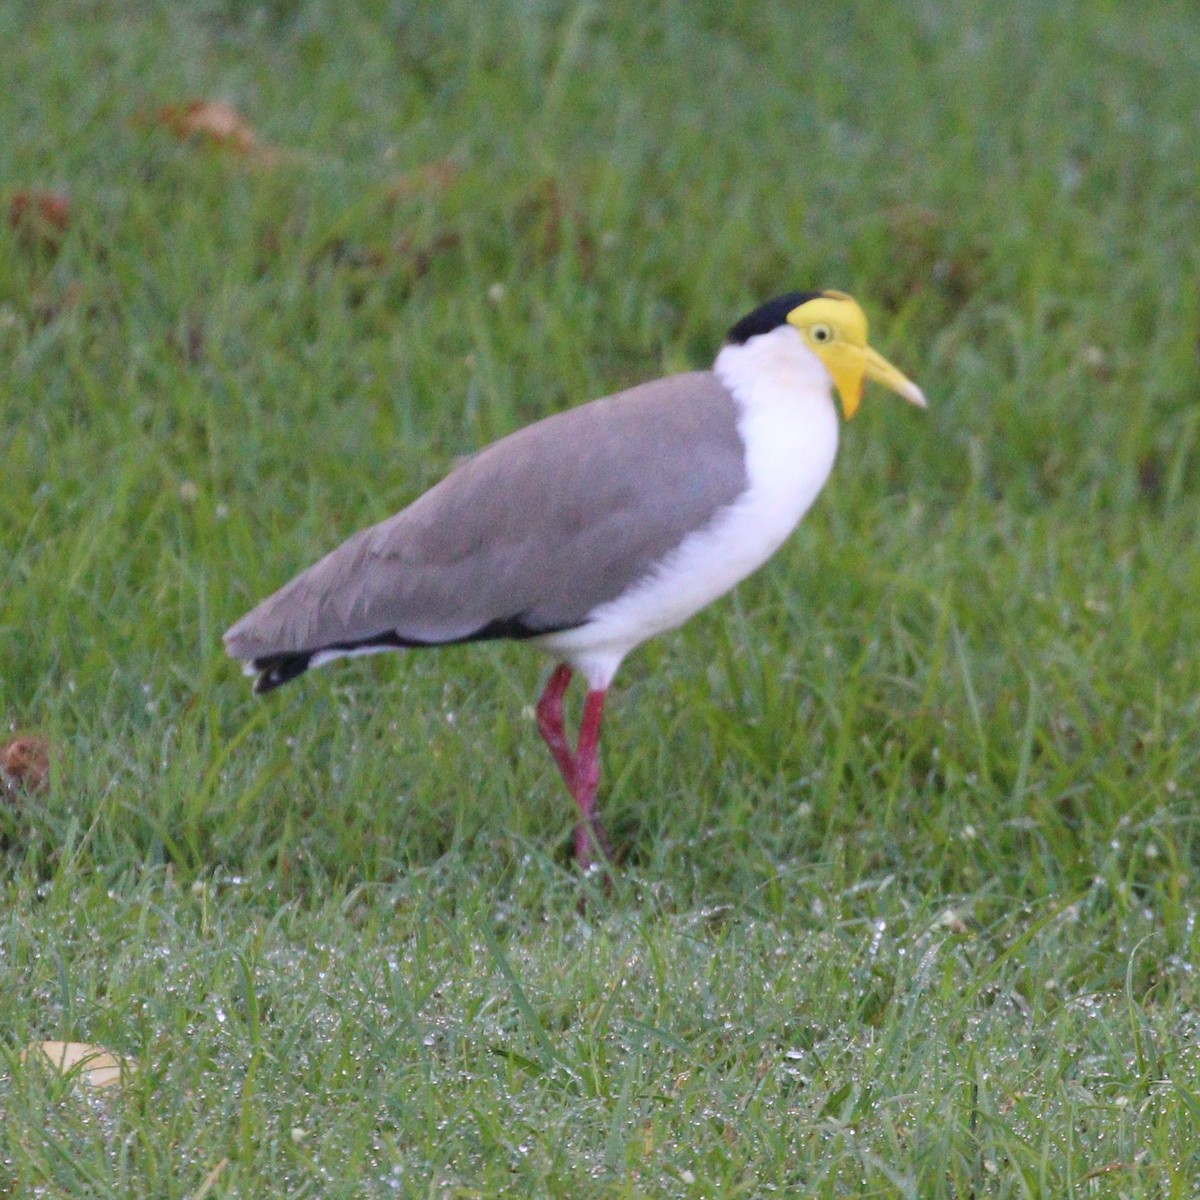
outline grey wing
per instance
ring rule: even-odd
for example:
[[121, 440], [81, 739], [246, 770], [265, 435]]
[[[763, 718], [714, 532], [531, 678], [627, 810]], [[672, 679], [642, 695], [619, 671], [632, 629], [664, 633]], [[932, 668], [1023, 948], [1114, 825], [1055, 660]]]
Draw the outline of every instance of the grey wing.
[[688, 535], [737, 498], [746, 486], [743, 446], [737, 427], [738, 404], [711, 372], [696, 372], [647, 384], [540, 421], [479, 452], [396, 516], [357, 534], [275, 593], [230, 629], [224, 640], [236, 658], [252, 659], [366, 645], [427, 645], [494, 636], [527, 636], [581, 625], [595, 607], [617, 596]]

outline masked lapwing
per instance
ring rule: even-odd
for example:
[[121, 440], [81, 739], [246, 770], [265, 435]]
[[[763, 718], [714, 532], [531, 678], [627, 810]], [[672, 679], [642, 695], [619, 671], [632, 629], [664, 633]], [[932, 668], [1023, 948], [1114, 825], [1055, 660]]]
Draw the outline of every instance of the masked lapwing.
[[[867, 380], [874, 380], [913, 404], [925, 407], [921, 390], [868, 345], [866, 316], [854, 299], [837, 291], [792, 292], [762, 305], [732, 326], [711, 370], [668, 376], [543, 419], [477, 452], [398, 514], [358, 533], [263, 601], [225, 633], [225, 647], [256, 676], [255, 691], [268, 692], [314, 667], [348, 656], [503, 638], [527, 642], [558, 660], [536, 708], [537, 725], [579, 810], [574, 845], [584, 868], [610, 851], [597, 815], [598, 745], [606, 692], [623, 658], [641, 642], [678, 626], [762, 565], [800, 522], [830, 475], [838, 443], [835, 389], [847, 419], [855, 415]], [[575, 747], [564, 729], [564, 696], [576, 671], [588, 687]]]

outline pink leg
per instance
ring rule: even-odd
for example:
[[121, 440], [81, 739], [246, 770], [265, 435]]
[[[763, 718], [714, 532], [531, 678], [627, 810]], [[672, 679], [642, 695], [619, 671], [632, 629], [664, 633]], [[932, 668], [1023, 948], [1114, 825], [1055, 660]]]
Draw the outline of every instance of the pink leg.
[[551, 753], [569, 789], [573, 789], [573, 781], [575, 773], [575, 760], [565, 733], [563, 703], [572, 675], [571, 667], [561, 663], [554, 670], [538, 703], [536, 711], [539, 730]]
[[536, 708], [539, 729], [580, 812], [580, 820], [575, 830], [576, 853], [580, 866], [586, 869], [594, 862], [611, 858], [608, 840], [596, 815], [596, 800], [600, 771], [598, 757], [598, 745], [606, 692], [602, 690], [589, 691], [585, 700], [577, 750], [573, 752], [566, 735], [564, 717], [564, 698], [572, 676], [571, 668], [561, 663], [553, 672]]
[[596, 799], [600, 775], [598, 745], [606, 694], [605, 690], [589, 690], [586, 696], [576, 756], [575, 786], [572, 793], [580, 810], [580, 819], [575, 832], [577, 860], [585, 870], [595, 861], [603, 862], [611, 857], [607, 836], [596, 814]]

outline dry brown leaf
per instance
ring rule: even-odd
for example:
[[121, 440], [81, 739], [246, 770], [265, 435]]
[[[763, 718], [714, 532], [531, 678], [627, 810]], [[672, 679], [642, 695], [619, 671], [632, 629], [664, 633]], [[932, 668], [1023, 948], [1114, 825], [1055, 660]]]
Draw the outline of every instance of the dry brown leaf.
[[42, 792], [48, 787], [50, 772], [50, 745], [46, 738], [34, 735], [21, 735], [0, 746], [0, 793], [13, 796], [22, 791], [32, 793]]
[[168, 105], [161, 108], [160, 117], [163, 124], [181, 139], [198, 136], [232, 148], [242, 153], [250, 153], [257, 144], [257, 135], [231, 104], [223, 101], [194, 101], [181, 105]]
[[9, 203], [8, 214], [8, 225], [26, 240], [57, 246], [69, 227], [71, 219], [71, 199], [66, 193], [42, 189], [27, 189], [14, 192]]
[[159, 112], [159, 121], [181, 140], [195, 138], [263, 162], [273, 162], [277, 156], [276, 150], [260, 141], [255, 131], [232, 104], [224, 101], [195, 100], [184, 104], [164, 106]]
[[102, 1047], [84, 1043], [55, 1041], [51, 1040], [33, 1044], [21, 1053], [21, 1061], [25, 1062], [33, 1055], [39, 1055], [62, 1075], [72, 1074], [90, 1086], [98, 1089], [110, 1087], [120, 1082], [123, 1074], [131, 1072], [135, 1066], [133, 1061], [116, 1055]]

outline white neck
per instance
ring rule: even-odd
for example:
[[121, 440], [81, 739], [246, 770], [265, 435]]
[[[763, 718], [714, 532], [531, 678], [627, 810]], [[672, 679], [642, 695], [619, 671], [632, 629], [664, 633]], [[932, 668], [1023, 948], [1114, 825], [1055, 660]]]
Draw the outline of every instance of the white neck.
[[727, 344], [721, 349], [714, 363], [714, 371], [729, 390], [745, 404], [753, 404], [753, 395], [762, 387], [793, 392], [793, 401], [808, 406], [821, 407], [833, 405], [833, 383], [831, 375], [819, 358], [806, 347], [798, 331], [785, 325], [740, 344]]
[[741, 504], [755, 510], [758, 531], [766, 554], [772, 552], [803, 516], [823, 487], [833, 467], [838, 444], [839, 422], [833, 396], [833, 380], [821, 360], [805, 346], [798, 332], [787, 325], [738, 345], [726, 345], [715, 360], [714, 371], [733, 395], [741, 410], [738, 426], [745, 450], [749, 489]]

